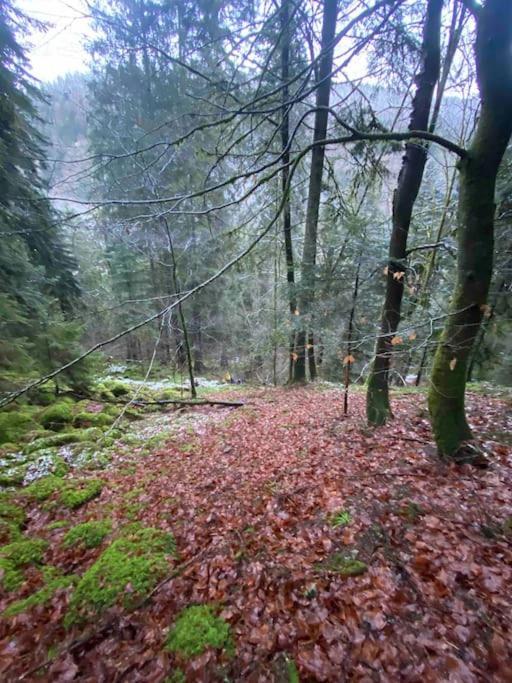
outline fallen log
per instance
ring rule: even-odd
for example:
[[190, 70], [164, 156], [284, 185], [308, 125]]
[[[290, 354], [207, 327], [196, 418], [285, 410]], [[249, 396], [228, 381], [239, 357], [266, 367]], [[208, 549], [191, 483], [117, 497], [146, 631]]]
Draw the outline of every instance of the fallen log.
[[164, 405], [168, 404], [187, 405], [191, 406], [198, 405], [217, 405], [231, 407], [240, 407], [246, 405], [243, 401], [228, 401], [209, 399], [168, 399], [166, 400], [156, 400], [152, 401], [138, 400], [133, 400], [129, 402], [133, 405]]

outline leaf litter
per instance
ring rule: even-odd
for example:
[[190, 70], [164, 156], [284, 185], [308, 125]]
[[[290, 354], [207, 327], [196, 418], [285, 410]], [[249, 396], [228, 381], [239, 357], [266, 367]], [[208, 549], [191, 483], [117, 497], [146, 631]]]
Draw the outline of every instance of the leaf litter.
[[[57, 590], [47, 602], [0, 622], [0, 675], [2, 680], [101, 681], [286, 681], [287, 661], [302, 681], [512, 681], [511, 610], [512, 559], [510, 525], [512, 514], [512, 448], [500, 439], [510, 421], [510, 407], [502, 400], [471, 393], [468, 402], [469, 420], [481, 435], [492, 465], [486, 471], [446, 464], [432, 456], [430, 432], [422, 395], [402, 395], [394, 401], [395, 420], [376, 431], [365, 427], [363, 395], [352, 396], [349, 417], [342, 418], [343, 393], [334, 389], [301, 388], [251, 391], [246, 407], [230, 411], [196, 406], [187, 415], [198, 416], [199, 429], [178, 429], [148, 452], [138, 447], [113, 459], [113, 466], [100, 474], [105, 484], [100, 496], [74, 511], [52, 504], [17, 499], [27, 512], [24, 534], [50, 541], [43, 561], [64, 576], [81, 576], [97, 559], [103, 549], [63, 543], [69, 528], [54, 521], [68, 520], [70, 525], [108, 519], [114, 533], [133, 521], [174, 534], [178, 557], [169, 559], [168, 577], [132, 612], [117, 604], [84, 632], [83, 627], [63, 627], [73, 589], [72, 585]], [[231, 658], [213, 647], [185, 662], [164, 646], [180, 613], [193, 605], [211, 605], [230, 628], [236, 653]], [[20, 591], [2, 594], [0, 610], [42, 588], [41, 568], [29, 567]], [[331, 523], [338, 511], [344, 510], [343, 524]], [[177, 416], [166, 412], [170, 424]], [[355, 571], [337, 571], [347, 565]], [[181, 678], [170, 678], [179, 669]]]

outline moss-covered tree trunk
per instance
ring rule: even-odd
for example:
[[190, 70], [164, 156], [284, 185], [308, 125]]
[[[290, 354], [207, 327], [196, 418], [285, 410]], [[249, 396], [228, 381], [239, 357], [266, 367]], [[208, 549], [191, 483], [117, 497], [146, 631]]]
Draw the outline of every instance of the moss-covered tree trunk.
[[487, 0], [477, 15], [477, 35], [475, 49], [478, 80], [481, 98], [481, 111], [474, 138], [465, 158], [461, 161], [458, 224], [458, 255], [457, 280], [450, 311], [434, 360], [429, 391], [429, 407], [435, 439], [440, 454], [459, 460], [467, 459], [463, 443], [472, 437], [465, 415], [465, 389], [469, 357], [485, 311], [492, 272], [494, 241], [495, 187], [498, 170], [512, 133], [512, 3], [508, 0]]
[[[420, 189], [427, 157], [427, 147], [411, 140], [406, 146], [405, 153], [393, 198], [393, 216], [388, 261], [386, 291], [382, 314], [380, 333], [376, 342], [375, 356], [370, 372], [367, 388], [367, 419], [371, 425], [383, 425], [391, 414], [389, 398], [389, 372], [393, 348], [392, 339], [398, 328], [400, 318], [406, 267], [407, 241], [414, 205]], [[427, 130], [435, 86], [439, 78], [440, 66], [440, 35], [443, 0], [429, 0], [424, 25], [422, 47], [422, 69], [416, 78], [416, 89], [409, 126], [409, 130]]]
[[[306, 381], [306, 357], [308, 349], [308, 329], [311, 323], [310, 316], [314, 299], [317, 246], [317, 234], [325, 150], [325, 145], [316, 145], [312, 151], [305, 228], [304, 247], [301, 268], [301, 283], [299, 295], [299, 317], [296, 343], [293, 382], [302, 383]], [[321, 45], [321, 57], [318, 68], [315, 121], [314, 126], [314, 142], [326, 139], [331, 87], [331, 75], [338, 4], [337, 0], [323, 0], [323, 19]], [[316, 377], [316, 364], [310, 367], [311, 374]], [[309, 354], [314, 360], [314, 354]]]

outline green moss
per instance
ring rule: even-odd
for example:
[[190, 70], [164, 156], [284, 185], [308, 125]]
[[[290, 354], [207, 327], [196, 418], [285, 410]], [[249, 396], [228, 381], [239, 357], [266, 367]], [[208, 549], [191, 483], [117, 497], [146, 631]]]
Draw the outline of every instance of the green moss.
[[170, 676], [169, 676], [165, 679], [164, 683], [186, 683], [186, 676], [182, 670], [180, 669], [175, 669]]
[[21, 508], [4, 500], [0, 500], [0, 544], [11, 543], [18, 540], [21, 536], [21, 527], [25, 520], [25, 513]]
[[0, 499], [0, 518], [8, 520], [15, 523], [20, 526], [24, 523], [26, 517], [25, 513], [23, 509], [16, 505], [11, 503], [4, 499]]
[[76, 431], [57, 434], [51, 434], [53, 435], [37, 439], [24, 448], [24, 452], [29, 453], [30, 454], [42, 449], [56, 447], [85, 440], [86, 440], [81, 430], [76, 430]]
[[19, 409], [10, 411], [0, 412], [0, 444], [11, 442], [17, 443], [25, 433], [38, 426], [32, 419], [32, 413], [21, 407]]
[[101, 494], [104, 484], [103, 480], [93, 479], [88, 480], [74, 481], [67, 481], [60, 492], [59, 501], [67, 507], [75, 509], [86, 503]]
[[363, 562], [346, 553], [340, 552], [334, 553], [318, 566], [318, 569], [339, 574], [347, 577], [361, 575], [367, 571], [367, 565]]
[[76, 414], [73, 419], [73, 425], [76, 427], [101, 427], [111, 425], [115, 418], [112, 415], [108, 414], [104, 411], [96, 413], [92, 413], [83, 411]]
[[81, 480], [69, 480], [65, 481], [54, 475], [50, 475], [34, 482], [25, 489], [24, 493], [30, 498], [39, 502], [46, 500], [55, 493], [59, 491], [59, 502], [68, 507], [74, 509], [79, 507], [100, 494], [104, 483], [103, 481], [97, 479]]
[[9, 592], [17, 590], [22, 584], [24, 580], [24, 576], [22, 571], [16, 567], [14, 563], [7, 559], [0, 557], [0, 583], [3, 589]]
[[125, 396], [130, 393], [130, 388], [125, 384], [119, 381], [112, 381], [107, 384], [107, 387], [112, 393], [115, 397]]
[[0, 550], [0, 556], [8, 560], [16, 567], [21, 567], [33, 564], [41, 564], [44, 554], [48, 546], [48, 542], [41, 539], [32, 539], [24, 538], [4, 546]]
[[81, 545], [88, 549], [98, 547], [108, 535], [111, 531], [111, 522], [98, 520], [83, 523], [77, 525], [68, 531], [64, 539], [64, 546], [69, 547]]
[[172, 535], [154, 528], [145, 528], [137, 524], [126, 527], [121, 537], [111, 543], [98, 559], [82, 576], [73, 594], [65, 620], [66, 626], [91, 618], [119, 602], [126, 608], [134, 606], [139, 600], [150, 592], [154, 587], [169, 571], [168, 555], [175, 553], [175, 544]]
[[40, 422], [44, 427], [53, 431], [59, 431], [64, 428], [67, 424], [71, 423], [73, 418], [71, 407], [68, 402], [61, 401], [50, 406], [43, 411], [40, 416]]
[[229, 656], [234, 655], [234, 645], [229, 624], [215, 614], [213, 607], [208, 605], [196, 605], [187, 608], [181, 612], [168, 636], [166, 643], [166, 648], [184, 659], [188, 659], [201, 654], [210, 647], [218, 650], [222, 650]]
[[46, 530], [50, 531], [54, 530], [58, 530], [66, 527], [70, 525], [68, 520], [57, 520], [47, 525]]
[[70, 576], [54, 576], [48, 580], [44, 587], [24, 599], [18, 600], [10, 604], [3, 613], [3, 617], [11, 617], [26, 611], [36, 606], [43, 605], [49, 602], [53, 596], [57, 591], [69, 587], [74, 581], [74, 577]]
[[54, 475], [50, 475], [34, 482], [24, 489], [24, 494], [35, 501], [41, 502], [49, 498], [52, 494], [61, 489], [65, 485], [62, 479]]
[[24, 464], [13, 467], [9, 467], [0, 472], [0, 486], [7, 487], [20, 486], [23, 482], [27, 471], [28, 465]]

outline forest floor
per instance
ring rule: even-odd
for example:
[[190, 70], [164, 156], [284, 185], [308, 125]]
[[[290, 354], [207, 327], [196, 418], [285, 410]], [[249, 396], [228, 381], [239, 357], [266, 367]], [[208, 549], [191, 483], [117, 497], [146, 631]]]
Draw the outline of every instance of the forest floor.
[[[222, 395], [244, 399], [242, 408], [198, 407], [158, 414], [170, 424], [188, 415], [185, 428], [171, 430], [168, 440], [148, 450], [138, 445], [115, 456], [107, 469], [80, 475], [87, 481], [100, 481], [91, 499], [66, 506], [61, 486], [27, 494], [22, 488], [4, 500], [4, 506], [23, 511], [18, 518], [23, 538], [46, 540], [24, 568], [22, 582], [1, 601], [0, 679], [4, 681], [241, 681], [294, 683], [298, 681], [512, 681], [512, 453], [510, 400], [473, 393], [467, 398], [470, 421], [488, 454], [491, 466], [485, 470], [442, 464], [435, 456], [422, 393], [400, 394], [393, 400], [395, 420], [375, 432], [365, 426], [363, 393], [351, 395], [349, 416], [342, 416], [343, 395], [338, 388], [312, 387], [297, 389], [252, 389]], [[154, 558], [135, 548], [145, 526], [174, 535], [175, 549], [154, 541]], [[76, 543], [69, 530], [82, 522], [100, 521], [95, 538]], [[19, 552], [14, 548], [0, 571], [13, 571]], [[193, 605], [212, 606], [202, 611], [186, 610]], [[130, 576], [134, 554], [139, 562]], [[76, 473], [61, 480], [73, 483]]]

